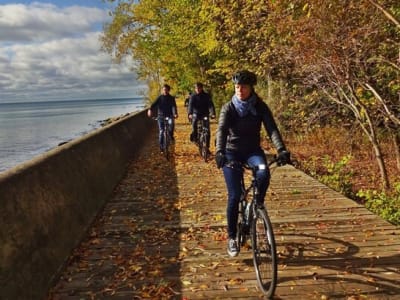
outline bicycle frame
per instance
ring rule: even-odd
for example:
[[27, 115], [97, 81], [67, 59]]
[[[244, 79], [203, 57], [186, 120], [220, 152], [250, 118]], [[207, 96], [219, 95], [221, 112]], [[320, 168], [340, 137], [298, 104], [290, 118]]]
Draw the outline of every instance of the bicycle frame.
[[[259, 194], [257, 182], [256, 177], [256, 173], [257, 169], [254, 168], [249, 170], [253, 171], [252, 172], [252, 179], [250, 184], [246, 189], [245, 184], [244, 178], [242, 175], [241, 185], [242, 183], [242, 194], [240, 202], [241, 200], [242, 211], [238, 212], [243, 214], [243, 221], [247, 224], [245, 225], [250, 226], [250, 224], [252, 216], [254, 216], [257, 204], [252, 200], [257, 199], [258, 194]], [[252, 198], [251, 196], [252, 201], [248, 201], [247, 198], [251, 190], [252, 192]], [[244, 240], [242, 244], [243, 246], [244, 244]]]
[[[249, 186], [246, 188], [244, 178], [244, 172], [241, 180], [242, 192], [240, 202], [244, 201], [248, 204], [252, 204], [253, 201], [254, 203], [254, 209], [258, 208], [263, 209], [266, 207], [262, 206], [258, 206], [255, 200], [257, 197], [259, 193], [257, 181], [256, 176], [256, 172], [261, 169], [265, 169], [266, 167], [270, 167], [270, 166], [275, 163], [279, 161], [278, 160], [275, 156], [271, 161], [269, 161], [267, 166], [263, 164], [255, 167], [251, 167], [245, 164], [243, 164], [239, 162], [231, 162], [234, 166], [232, 167], [237, 168], [241, 168], [249, 170], [253, 173], [251, 175], [252, 177], [251, 182]], [[248, 195], [251, 190], [252, 192], [252, 200], [250, 201], [247, 200]]]
[[[239, 204], [239, 214], [241, 218], [238, 218], [243, 220], [243, 224], [239, 224], [238, 236], [239, 234], [238, 240], [239, 246], [244, 246], [246, 241], [246, 236], [249, 235], [244, 233], [250, 228], [244, 228], [239, 225], [247, 227], [251, 225], [252, 218], [255, 214], [258, 207], [256, 201], [259, 192], [256, 177], [256, 173], [259, 168], [252, 168], [246, 165], [238, 163], [241, 168], [251, 170], [252, 174], [251, 184], [246, 188], [244, 178], [244, 173], [241, 180], [242, 192]], [[250, 201], [248, 200], [248, 196], [250, 192], [252, 192], [252, 196]], [[264, 209], [264, 207], [260, 207], [258, 208]]]

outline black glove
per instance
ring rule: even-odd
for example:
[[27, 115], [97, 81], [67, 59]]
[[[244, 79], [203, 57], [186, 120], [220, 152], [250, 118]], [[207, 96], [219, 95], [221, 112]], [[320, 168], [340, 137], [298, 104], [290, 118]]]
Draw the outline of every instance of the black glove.
[[278, 150], [278, 158], [277, 156], [278, 165], [282, 166], [291, 163], [290, 156], [290, 152], [284, 149], [280, 150]]
[[222, 168], [225, 164], [226, 162], [226, 158], [224, 153], [220, 151], [218, 151], [215, 156], [215, 158], [216, 164], [218, 169]]

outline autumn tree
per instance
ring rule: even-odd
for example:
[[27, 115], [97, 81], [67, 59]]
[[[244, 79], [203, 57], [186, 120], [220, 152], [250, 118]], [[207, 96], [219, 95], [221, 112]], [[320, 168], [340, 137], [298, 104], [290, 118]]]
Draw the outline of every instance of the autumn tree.
[[[324, 1], [314, 1], [312, 5], [308, 7], [310, 18], [306, 17], [298, 20], [295, 25], [299, 34], [292, 50], [296, 59], [296, 66], [301, 66], [300, 73], [304, 74], [304, 83], [322, 92], [331, 101], [349, 110], [357, 123], [371, 142], [379, 168], [382, 180], [382, 186], [385, 190], [389, 185], [386, 169], [377, 132], [388, 115], [382, 108], [386, 107], [394, 116], [399, 87], [398, 71], [388, 66], [387, 62], [395, 62], [396, 58], [399, 39], [397, 30], [393, 30], [379, 11], [368, 1], [332, 1], [328, 3]], [[384, 100], [380, 101], [378, 95], [384, 95]]]
[[368, 138], [373, 148], [382, 179], [382, 187], [387, 188], [389, 184], [378, 133], [384, 128], [396, 137], [399, 131], [399, 28], [400, 4], [394, 0], [327, 1], [287, 0], [278, 1], [264, 0], [247, 1], [243, 0], [145, 0], [141, 1], [118, 1], [112, 14], [114, 20], [105, 26], [102, 41], [105, 49], [117, 59], [130, 54], [138, 63], [139, 75], [149, 81], [149, 87], [159, 85], [166, 80], [183, 92], [190, 88], [194, 82], [200, 80], [226, 97], [226, 91], [233, 92], [229, 79], [234, 70], [249, 69], [257, 73], [261, 90], [266, 87], [269, 101], [278, 93], [279, 118], [286, 123], [293, 122], [293, 127], [299, 123], [314, 122], [324, 123], [347, 118], [349, 122], [357, 124]]
[[132, 56], [138, 64], [138, 73], [141, 78], [147, 80], [150, 88], [150, 92], [157, 93], [163, 81], [167, 81], [174, 87], [185, 94], [192, 89], [195, 82], [200, 81], [211, 87], [216, 83], [212, 80], [219, 77], [208, 73], [217, 57], [215, 51], [208, 52], [204, 50], [213, 38], [211, 32], [208, 28], [207, 17], [202, 14], [201, 1], [187, 0], [145, 0], [143, 1], [119, 1], [112, 13], [113, 18], [111, 23], [105, 25], [102, 40], [103, 48], [117, 59], [126, 56]]

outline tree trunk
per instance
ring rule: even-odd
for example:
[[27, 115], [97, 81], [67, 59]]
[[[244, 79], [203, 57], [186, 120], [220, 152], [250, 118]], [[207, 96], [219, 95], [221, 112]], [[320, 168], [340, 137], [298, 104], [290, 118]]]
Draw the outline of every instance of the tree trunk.
[[[372, 145], [375, 155], [376, 160], [380, 171], [381, 177], [382, 189], [386, 192], [389, 188], [389, 182], [387, 172], [380, 145], [376, 135], [375, 127], [365, 106], [361, 104], [362, 103], [357, 100], [354, 101], [359, 105], [354, 105], [353, 108], [357, 107], [362, 108], [354, 112], [359, 123], [366, 134]], [[364, 116], [366, 124], [359, 118], [361, 109], [364, 111]]]
[[400, 171], [400, 133], [395, 131], [392, 131], [392, 135], [394, 147], [395, 154], [396, 158], [396, 162], [397, 170]]
[[375, 140], [371, 140], [375, 154], [376, 159], [379, 167], [381, 176], [382, 188], [385, 192], [386, 191], [389, 189], [389, 182], [386, 167], [382, 156], [382, 152], [380, 146], [376, 140], [374, 139]]

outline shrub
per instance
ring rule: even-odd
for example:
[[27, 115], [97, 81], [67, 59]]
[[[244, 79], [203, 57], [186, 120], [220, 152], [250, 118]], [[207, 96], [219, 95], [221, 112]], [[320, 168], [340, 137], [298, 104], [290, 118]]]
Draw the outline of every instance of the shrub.
[[357, 196], [364, 200], [366, 208], [373, 212], [377, 214], [386, 220], [396, 225], [400, 225], [400, 183], [396, 183], [394, 191], [390, 196], [384, 192], [379, 192], [375, 190], [360, 190], [357, 194]]
[[305, 162], [303, 166], [308, 174], [315, 178], [326, 185], [335, 190], [343, 194], [348, 197], [353, 197], [352, 186], [351, 180], [353, 173], [348, 167], [348, 165], [351, 159], [351, 155], [345, 155], [337, 162], [333, 162], [329, 156], [325, 156], [322, 158], [322, 162], [319, 162], [320, 159], [312, 156], [310, 161]]

